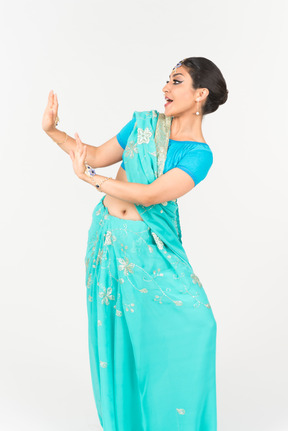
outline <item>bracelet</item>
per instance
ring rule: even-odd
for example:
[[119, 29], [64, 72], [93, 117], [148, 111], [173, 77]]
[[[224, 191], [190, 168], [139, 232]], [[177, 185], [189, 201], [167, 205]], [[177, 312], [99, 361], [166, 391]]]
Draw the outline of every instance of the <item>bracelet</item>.
[[[93, 168], [87, 164], [87, 162], [85, 159], [85, 163], [84, 161], [86, 167], [85, 174], [88, 176], [92, 177], [96, 175], [97, 175], [95, 168]], [[100, 185], [101, 187], [102, 183], [109, 179], [112, 179], [112, 177], [106, 177], [99, 182], [101, 183], [95, 183], [93, 184], [96, 188], [97, 190], [101, 192]], [[93, 183], [93, 179], [92, 182]]]
[[98, 191], [102, 192], [102, 189], [101, 191], [100, 187], [103, 183], [104, 182], [109, 179], [112, 179], [112, 177], [106, 177], [101, 181], [99, 182], [101, 183], [96, 183], [94, 184]]
[[65, 144], [68, 138], [68, 136], [66, 132], [65, 131], [66, 136], [65, 141], [63, 143], [59, 143], [55, 141], [53, 139], [51, 139], [59, 145], [61, 145]]

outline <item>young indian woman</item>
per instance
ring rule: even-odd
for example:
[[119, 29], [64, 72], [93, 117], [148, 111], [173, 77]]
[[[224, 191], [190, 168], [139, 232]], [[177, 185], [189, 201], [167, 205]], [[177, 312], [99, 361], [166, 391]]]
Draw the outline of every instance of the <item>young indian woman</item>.
[[[134, 111], [132, 118], [118, 134], [102, 145], [95, 147], [82, 143], [77, 132], [74, 139], [56, 128], [58, 103], [57, 96], [50, 91], [46, 114], [43, 119], [43, 129], [71, 158], [76, 175], [104, 194], [93, 210], [85, 258], [89, 356], [93, 393], [100, 423], [105, 431], [217, 431], [216, 374], [216, 339], [217, 327], [212, 308], [200, 279], [195, 273], [183, 247], [177, 200], [205, 179], [213, 163], [213, 152], [205, 140], [201, 128], [203, 116], [216, 111], [227, 99], [228, 91], [222, 73], [213, 62], [203, 57], [189, 57], [179, 62], [173, 69], [163, 90], [166, 101], [164, 114], [156, 110]], [[122, 160], [116, 178], [102, 176], [95, 171], [99, 168], [112, 165]]]

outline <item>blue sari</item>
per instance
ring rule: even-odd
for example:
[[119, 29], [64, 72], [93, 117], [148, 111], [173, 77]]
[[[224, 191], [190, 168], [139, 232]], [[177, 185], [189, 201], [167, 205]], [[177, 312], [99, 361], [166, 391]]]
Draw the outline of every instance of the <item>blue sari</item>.
[[[93, 211], [92, 221], [89, 231], [85, 260], [86, 270], [89, 357], [93, 392], [100, 423], [105, 431], [217, 431], [216, 384], [216, 339], [217, 325], [206, 294], [198, 277], [194, 272], [183, 247], [177, 199], [149, 206], [135, 205], [143, 220], [127, 220], [110, 215], [103, 203], [104, 195]], [[129, 137], [124, 153], [126, 173], [129, 182], [149, 184], [162, 175], [166, 158], [172, 118], [153, 110], [134, 113], [135, 125]]]

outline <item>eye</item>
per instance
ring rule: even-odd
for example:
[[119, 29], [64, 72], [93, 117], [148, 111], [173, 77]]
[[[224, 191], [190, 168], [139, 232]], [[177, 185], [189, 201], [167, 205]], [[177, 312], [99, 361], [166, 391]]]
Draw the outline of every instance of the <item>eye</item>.
[[[181, 83], [183, 81], [179, 81], [175, 79], [174, 78], [173, 82]], [[166, 81], [166, 84], [170, 82], [168, 81]], [[176, 83], [176, 85], [177, 85], [177, 84]]]

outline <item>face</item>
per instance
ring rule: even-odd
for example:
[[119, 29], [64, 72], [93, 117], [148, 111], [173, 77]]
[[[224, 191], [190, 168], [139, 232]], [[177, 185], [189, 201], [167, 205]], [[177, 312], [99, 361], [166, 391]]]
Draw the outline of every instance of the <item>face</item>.
[[[170, 116], [176, 116], [187, 111], [193, 113], [197, 111], [198, 107], [201, 108], [201, 101], [203, 98], [203, 94], [201, 93], [201, 89], [194, 90], [192, 87], [192, 79], [190, 75], [184, 67], [180, 66], [172, 72], [169, 78], [170, 80], [166, 82], [166, 84], [162, 90], [165, 94], [164, 95], [173, 101], [171, 102], [165, 101], [165, 115]], [[195, 100], [199, 97], [199, 103]]]

